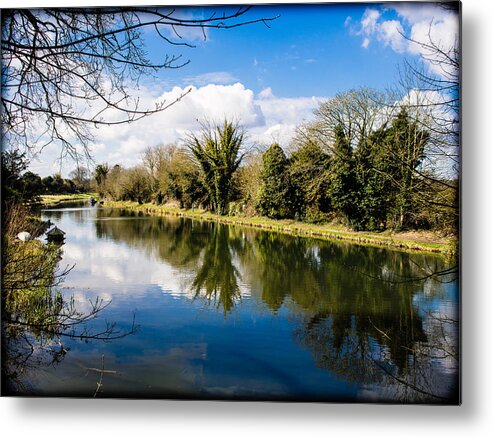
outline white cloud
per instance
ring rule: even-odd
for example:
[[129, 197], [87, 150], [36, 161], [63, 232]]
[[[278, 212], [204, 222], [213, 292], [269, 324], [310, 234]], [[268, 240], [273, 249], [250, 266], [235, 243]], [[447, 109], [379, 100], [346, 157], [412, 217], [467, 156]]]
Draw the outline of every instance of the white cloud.
[[374, 33], [377, 29], [378, 21], [381, 16], [381, 13], [375, 9], [367, 8], [365, 11], [363, 16], [361, 20], [361, 33], [363, 34], [370, 35]]
[[[357, 27], [349, 16], [344, 23], [350, 30], [350, 34], [363, 37], [362, 48], [368, 48], [373, 38], [397, 52], [429, 57], [430, 53], [423, 44], [429, 44], [430, 40], [444, 51], [447, 52], [458, 45], [459, 25], [459, 18], [457, 12], [432, 3], [389, 3], [381, 12], [373, 8], [367, 8]], [[429, 68], [437, 74], [443, 74], [433, 63], [429, 62]], [[393, 11], [397, 13], [397, 19], [384, 19]]]
[[[429, 43], [430, 39], [436, 44], [446, 50], [450, 49], [458, 44], [459, 24], [457, 17], [451, 14], [450, 14], [440, 19], [433, 18], [433, 22], [431, 19], [419, 21], [412, 26], [410, 37], [413, 40], [424, 43]], [[409, 48], [411, 52], [420, 53], [422, 50], [418, 44], [410, 43]]]
[[[271, 88], [267, 87], [256, 95], [252, 90], [238, 82], [228, 85], [210, 84], [198, 87], [194, 86], [184, 88], [176, 87], [157, 96], [154, 90], [140, 89], [142, 106], [152, 107], [156, 101], [165, 100], [171, 103], [186, 90], [192, 89], [183, 99], [164, 111], [130, 124], [102, 127], [94, 131], [96, 142], [91, 147], [95, 162], [117, 163], [126, 167], [134, 166], [139, 162], [142, 151], [147, 147], [159, 144], [180, 143], [189, 132], [197, 132], [200, 128], [200, 121], [207, 119], [214, 122], [220, 122], [226, 118], [236, 120], [246, 128], [250, 143], [270, 144], [273, 140], [288, 146], [296, 127], [304, 120], [309, 119], [322, 97], [301, 97], [287, 98], [275, 96]], [[41, 156], [41, 161], [32, 169], [43, 176], [54, 173], [52, 163], [58, 156], [59, 148], [51, 144]], [[63, 176], [67, 176], [74, 166], [71, 162], [65, 162], [63, 168]]]
[[271, 98], [273, 97], [273, 93], [271, 87], [268, 87], [264, 89], [258, 94], [258, 98], [262, 99]]
[[407, 40], [403, 36], [404, 31], [402, 26], [400, 22], [396, 20], [388, 20], [382, 22], [379, 26], [379, 32], [377, 37], [381, 41], [386, 45], [390, 45], [394, 51], [401, 53], [405, 51], [407, 44]]
[[266, 123], [262, 126], [255, 127], [250, 130], [250, 136], [252, 140], [258, 143], [266, 145], [277, 142], [283, 146], [287, 146], [293, 137], [295, 129], [303, 120], [307, 120], [311, 118], [313, 114], [313, 110], [318, 106], [319, 102], [325, 99], [324, 97], [302, 97], [292, 98], [278, 97], [274, 95], [271, 88], [267, 88], [258, 94], [256, 101], [261, 110]]
[[450, 15], [450, 11], [434, 3], [417, 3], [403, 2], [393, 4], [389, 3], [387, 6], [392, 9], [393, 9], [404, 19], [411, 25], [425, 21], [429, 22], [432, 17], [436, 20], [440, 20], [446, 16]]
[[234, 83], [238, 81], [231, 73], [227, 72], [211, 72], [209, 73], [201, 74], [201, 75], [185, 77], [184, 79], [184, 83], [197, 86], [203, 86], [209, 84], [218, 84], [225, 85]]

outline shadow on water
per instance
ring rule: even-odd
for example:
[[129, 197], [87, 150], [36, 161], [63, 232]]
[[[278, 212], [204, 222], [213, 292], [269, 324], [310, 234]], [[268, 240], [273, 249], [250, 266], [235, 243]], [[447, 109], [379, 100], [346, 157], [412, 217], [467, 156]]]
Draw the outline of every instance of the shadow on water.
[[445, 310], [439, 306], [426, 307], [426, 301], [439, 301], [447, 291], [447, 282], [456, 287], [456, 277], [452, 274], [442, 280], [426, 279], [427, 273], [447, 269], [446, 261], [436, 256], [412, 254], [354, 245], [338, 244], [212, 223], [179, 218], [137, 217], [135, 213], [116, 210], [99, 210], [95, 225], [98, 238], [110, 238], [141, 249], [175, 267], [189, 270], [192, 274], [188, 287], [194, 297], [217, 309], [226, 317], [239, 305], [246, 290], [274, 316], [286, 308], [292, 321], [294, 341], [311, 352], [317, 366], [361, 386], [362, 400], [449, 403], [458, 403], [458, 321], [456, 304]]

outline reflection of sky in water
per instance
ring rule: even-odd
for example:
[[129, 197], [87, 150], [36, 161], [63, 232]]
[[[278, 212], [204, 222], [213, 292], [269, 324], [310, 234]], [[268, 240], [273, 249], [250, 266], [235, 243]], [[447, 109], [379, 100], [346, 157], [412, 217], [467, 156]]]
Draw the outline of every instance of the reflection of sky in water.
[[[103, 329], [107, 321], [116, 322], [120, 328], [129, 329], [134, 315], [139, 329], [136, 334], [109, 343], [69, 341], [70, 352], [57, 368], [47, 369], [32, 383], [40, 393], [59, 393], [90, 396], [100, 375], [86, 369], [100, 366], [103, 353], [105, 367], [119, 373], [104, 375], [105, 395], [164, 397], [240, 397], [300, 398], [344, 400], [357, 399], [370, 400], [383, 390], [347, 378], [344, 374], [315, 363], [309, 344], [298, 340], [295, 333], [304, 331], [310, 311], [302, 310], [289, 295], [275, 311], [264, 302], [260, 272], [245, 272], [242, 268], [242, 261], [237, 254], [232, 253], [231, 262], [239, 271], [238, 283], [240, 294], [233, 309], [227, 314], [215, 307], [215, 303], [196, 296], [191, 287], [196, 272], [192, 266], [174, 266], [162, 259], [152, 244], [137, 245], [115, 240], [109, 234], [97, 235], [95, 221], [153, 220], [150, 218], [106, 217], [96, 218], [96, 208], [87, 207], [55, 212], [46, 211], [45, 215], [67, 233], [61, 266], [75, 265], [63, 284], [65, 292], [74, 296], [79, 309], [90, 310], [89, 299], [93, 301], [98, 297], [112, 303], [92, 325], [93, 330]], [[454, 283], [415, 293], [412, 302], [423, 319], [424, 329], [433, 329], [426, 315], [430, 312], [451, 316], [456, 312], [457, 288]], [[309, 248], [308, 253], [317, 265], [322, 262], [321, 248], [316, 245]], [[448, 372], [450, 363], [442, 361], [436, 365]], [[381, 268], [383, 275], [388, 274], [388, 265]], [[350, 326], [356, 325], [354, 315]], [[202, 253], [200, 261], [207, 263]], [[387, 350], [378, 345], [375, 350]]]
[[[102, 290], [105, 299], [111, 298], [115, 295], [128, 294], [138, 294], [144, 292], [146, 287], [150, 285], [157, 285], [165, 293], [175, 297], [182, 296], [192, 297], [194, 295], [190, 289], [191, 278], [193, 271], [188, 272], [174, 268], [159, 258], [157, 254], [145, 249], [131, 247], [124, 243], [104, 238], [98, 239], [93, 225], [95, 220], [129, 220], [129, 218], [94, 218], [95, 207], [82, 209], [70, 209], [69, 212], [77, 211], [85, 214], [85, 220], [81, 223], [74, 223], [67, 215], [63, 216], [59, 226], [67, 232], [66, 241], [63, 247], [63, 258], [62, 265], [75, 265], [76, 267], [67, 279], [66, 287], [96, 290]], [[242, 298], [250, 296], [250, 291], [244, 283], [240, 287]]]

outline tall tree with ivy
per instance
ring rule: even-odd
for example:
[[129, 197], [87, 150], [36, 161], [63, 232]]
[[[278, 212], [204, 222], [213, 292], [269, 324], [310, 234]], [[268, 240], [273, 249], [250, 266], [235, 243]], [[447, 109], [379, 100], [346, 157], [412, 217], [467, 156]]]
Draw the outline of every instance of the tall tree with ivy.
[[237, 124], [225, 120], [223, 124], [212, 126], [208, 124], [204, 124], [200, 136], [191, 135], [188, 143], [188, 147], [197, 161], [201, 168], [205, 185], [207, 190], [211, 207], [216, 214], [222, 215], [226, 214], [233, 189], [232, 183], [234, 174], [245, 156], [245, 152], [240, 152], [245, 138], [243, 129]]

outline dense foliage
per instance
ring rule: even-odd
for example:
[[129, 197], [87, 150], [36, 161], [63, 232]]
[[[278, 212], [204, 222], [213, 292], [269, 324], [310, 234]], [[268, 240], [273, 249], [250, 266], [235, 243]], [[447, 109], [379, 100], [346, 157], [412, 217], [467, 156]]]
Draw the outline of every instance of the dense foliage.
[[[358, 93], [358, 100], [350, 93], [335, 97], [336, 101], [322, 104], [311, 124], [301, 126], [292, 142], [289, 155], [277, 142], [264, 151], [246, 154], [244, 150], [244, 132], [239, 126], [227, 121], [221, 125], [204, 127], [199, 137], [191, 135], [186, 145], [160, 145], [143, 152], [141, 164], [127, 170], [117, 165], [109, 169], [106, 163], [98, 165], [94, 173], [95, 182], [102, 194], [112, 199], [175, 205], [184, 208], [202, 207], [218, 214], [243, 215], [261, 215], [278, 219], [295, 219], [311, 223], [338, 222], [351, 229], [372, 231], [418, 229], [454, 229], [457, 181], [441, 178], [430, 184], [430, 171], [424, 164], [430, 160], [428, 146], [431, 135], [403, 105], [384, 117], [369, 113], [376, 108], [368, 104], [351, 115], [346, 112], [336, 118], [338, 107], [350, 98], [362, 105], [368, 93], [373, 99], [375, 94], [366, 89]], [[373, 127], [354, 128], [358, 121], [362, 124], [371, 123]], [[352, 130], [343, 124], [345, 119], [351, 119]]]
[[245, 153], [245, 132], [241, 126], [226, 120], [220, 125], [203, 124], [199, 135], [190, 134], [183, 145], [172, 144], [149, 147], [142, 153], [141, 162], [130, 168], [104, 163], [97, 164], [91, 174], [88, 169], [78, 166], [70, 173], [71, 179], [63, 179], [59, 174], [42, 178], [27, 170], [27, 160], [17, 152], [2, 152], [3, 199], [35, 200], [42, 193], [71, 193], [93, 189], [99, 191], [101, 198], [170, 205], [182, 208], [204, 208], [221, 215], [260, 215], [278, 219], [293, 219], [313, 223], [337, 222], [351, 229], [372, 231], [418, 229], [457, 230], [458, 180], [434, 173], [430, 162], [437, 162], [432, 129], [427, 129], [414, 109], [401, 104], [393, 107], [375, 104], [377, 93], [367, 89], [340, 94], [319, 106], [313, 121], [299, 127], [287, 153], [277, 142], [265, 150]]

